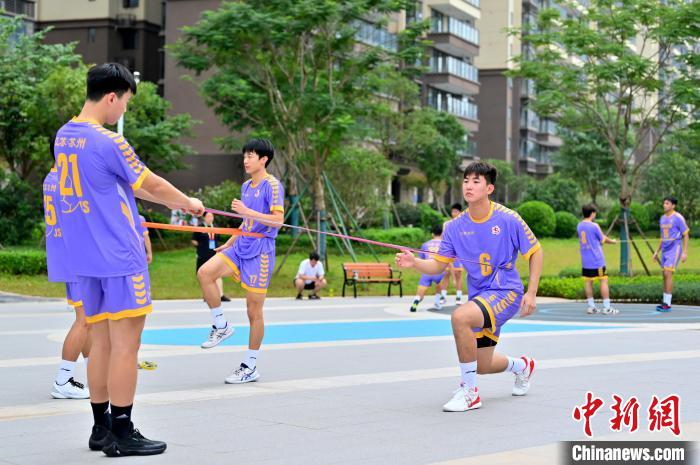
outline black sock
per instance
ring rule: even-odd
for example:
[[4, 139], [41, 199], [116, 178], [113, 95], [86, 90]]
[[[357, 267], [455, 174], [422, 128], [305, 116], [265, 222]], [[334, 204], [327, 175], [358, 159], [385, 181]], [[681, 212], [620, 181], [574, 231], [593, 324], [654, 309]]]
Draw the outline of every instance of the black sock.
[[131, 413], [133, 405], [122, 407], [112, 405], [111, 408], [112, 430], [113, 434], [119, 438], [127, 437], [131, 429]]
[[99, 403], [90, 403], [92, 408], [93, 416], [95, 425], [103, 426], [109, 429], [109, 401]]

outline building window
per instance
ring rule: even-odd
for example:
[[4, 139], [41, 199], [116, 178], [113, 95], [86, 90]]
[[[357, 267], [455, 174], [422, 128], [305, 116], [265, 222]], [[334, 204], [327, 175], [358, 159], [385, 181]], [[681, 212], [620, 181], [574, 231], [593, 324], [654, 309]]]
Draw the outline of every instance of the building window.
[[88, 30], [88, 40], [87, 38], [88, 43], [95, 43], [96, 41], [96, 29], [93, 27], [89, 27]]
[[139, 5], [139, 0], [123, 0], [123, 7], [126, 8], [137, 8]]
[[134, 50], [138, 49], [139, 39], [139, 35], [138, 30], [132, 29], [123, 29], [122, 32], [122, 48], [125, 50]]

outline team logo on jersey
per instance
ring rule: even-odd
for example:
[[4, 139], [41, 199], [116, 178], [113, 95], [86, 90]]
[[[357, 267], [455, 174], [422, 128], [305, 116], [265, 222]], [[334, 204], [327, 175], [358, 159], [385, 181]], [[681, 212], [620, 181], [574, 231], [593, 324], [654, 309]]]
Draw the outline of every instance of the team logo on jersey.
[[491, 229], [491, 231], [493, 235], [497, 235], [500, 234], [501, 230], [499, 226], [493, 226]]
[[260, 190], [256, 190], [254, 197], [257, 198], [258, 198], [260, 194]]

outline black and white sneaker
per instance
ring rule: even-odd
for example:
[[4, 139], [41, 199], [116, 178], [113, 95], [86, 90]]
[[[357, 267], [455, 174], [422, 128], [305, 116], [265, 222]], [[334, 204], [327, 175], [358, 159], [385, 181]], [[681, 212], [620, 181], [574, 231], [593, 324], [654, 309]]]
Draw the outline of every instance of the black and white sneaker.
[[53, 388], [50, 394], [53, 399], [88, 399], [90, 396], [89, 389], [82, 383], [75, 381], [72, 376], [64, 385], [60, 385], [55, 382], [53, 384]]
[[123, 438], [117, 438], [113, 433], [109, 432], [109, 443], [102, 450], [106, 455], [110, 457], [129, 456], [134, 455], [138, 456], [155, 455], [163, 453], [167, 447], [167, 443], [160, 441], [156, 441], [145, 438], [138, 429], [134, 429], [133, 424], [131, 424], [129, 434]]
[[240, 367], [235, 370], [229, 377], [225, 378], [225, 384], [240, 384], [252, 382], [256, 381], [260, 376], [258, 371], [256, 367], [251, 369], [243, 363], [241, 363]]

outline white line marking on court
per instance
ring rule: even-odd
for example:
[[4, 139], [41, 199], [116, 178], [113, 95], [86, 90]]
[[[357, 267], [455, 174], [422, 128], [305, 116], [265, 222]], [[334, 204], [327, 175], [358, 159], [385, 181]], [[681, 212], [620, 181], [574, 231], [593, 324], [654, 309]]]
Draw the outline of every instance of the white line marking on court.
[[[157, 392], [137, 395], [135, 401], [140, 405], [163, 405], [237, 398], [271, 394], [277, 394], [384, 384], [457, 377], [455, 366], [443, 368], [399, 371], [292, 380], [231, 386], [227, 385], [199, 389]], [[538, 360], [538, 365], [540, 370], [606, 365], [622, 363], [635, 363], [700, 358], [700, 350], [625, 354], [543, 360]], [[21, 419], [90, 412], [89, 402], [67, 402], [54, 401], [37, 404], [4, 407], [0, 408], [0, 421], [11, 421]]]

